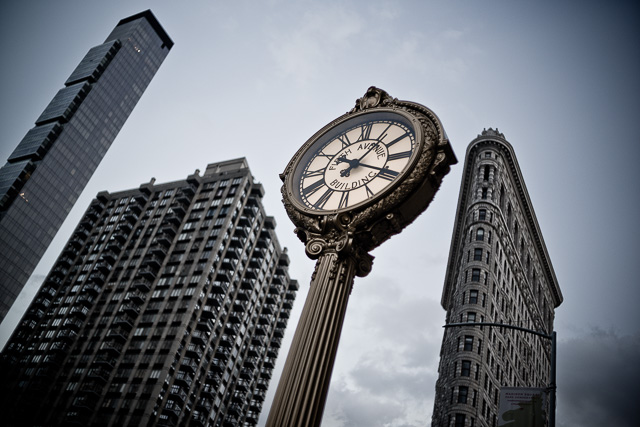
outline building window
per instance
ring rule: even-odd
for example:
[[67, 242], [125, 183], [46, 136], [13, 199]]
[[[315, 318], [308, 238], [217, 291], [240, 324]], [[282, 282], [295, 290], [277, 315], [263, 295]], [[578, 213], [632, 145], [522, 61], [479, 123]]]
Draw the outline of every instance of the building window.
[[482, 261], [482, 256], [483, 250], [480, 248], [475, 248], [474, 251], [474, 255], [473, 260], [476, 261]]
[[482, 199], [487, 199], [488, 192], [488, 188], [487, 187], [483, 187], [482, 190]]
[[456, 414], [455, 419], [455, 427], [465, 427], [466, 421], [466, 415], [464, 414]]
[[469, 303], [472, 304], [477, 304], [478, 300], [478, 291], [476, 290], [471, 290], [469, 293]]
[[458, 394], [458, 398], [457, 402], [460, 403], [467, 403], [468, 391], [468, 387], [466, 386], [460, 386], [459, 389]]
[[472, 270], [472, 274], [471, 281], [474, 282], [479, 282], [480, 280], [480, 269], [475, 268], [473, 269]]
[[479, 241], [484, 241], [484, 234], [485, 230], [482, 228], [478, 228], [476, 232], [476, 240]]
[[474, 312], [470, 312], [468, 313], [467, 314], [467, 322], [475, 322], [476, 320], [476, 313]]
[[486, 218], [486, 209], [480, 209], [478, 212], [478, 219], [481, 220], [485, 220]]
[[489, 180], [490, 171], [490, 167], [489, 165], [485, 165], [484, 167], [483, 178], [485, 181]]
[[465, 336], [463, 350], [466, 351], [472, 351], [473, 349], [473, 342], [474, 338], [471, 336]]
[[470, 376], [471, 362], [472, 361], [464, 360], [462, 361], [461, 372], [461, 376], [465, 376], [469, 377]]

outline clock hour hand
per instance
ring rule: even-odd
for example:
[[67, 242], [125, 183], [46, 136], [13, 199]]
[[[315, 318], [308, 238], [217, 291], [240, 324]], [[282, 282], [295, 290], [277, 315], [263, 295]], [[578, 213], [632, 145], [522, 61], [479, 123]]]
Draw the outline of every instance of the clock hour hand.
[[336, 159], [336, 162], [339, 163], [343, 162], [349, 164], [348, 168], [345, 169], [339, 172], [341, 177], [346, 177], [350, 175], [350, 170], [354, 168], [359, 166], [359, 160], [357, 159], [349, 159], [344, 155]]

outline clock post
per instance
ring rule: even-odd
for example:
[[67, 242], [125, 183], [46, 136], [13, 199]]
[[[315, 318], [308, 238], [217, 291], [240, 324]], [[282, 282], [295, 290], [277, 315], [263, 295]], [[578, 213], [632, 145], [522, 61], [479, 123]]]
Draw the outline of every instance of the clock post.
[[422, 105], [393, 98], [381, 89], [370, 87], [352, 110], [327, 125], [306, 142], [290, 161], [281, 177], [284, 183], [282, 188], [283, 202], [288, 215], [296, 227], [295, 231], [304, 244], [307, 256], [317, 260], [310, 287], [267, 421], [269, 427], [304, 427], [320, 425], [344, 318], [355, 276], [365, 277], [371, 270], [373, 259], [369, 252], [412, 222], [429, 205], [451, 165], [457, 162], [441, 123], [434, 113]]

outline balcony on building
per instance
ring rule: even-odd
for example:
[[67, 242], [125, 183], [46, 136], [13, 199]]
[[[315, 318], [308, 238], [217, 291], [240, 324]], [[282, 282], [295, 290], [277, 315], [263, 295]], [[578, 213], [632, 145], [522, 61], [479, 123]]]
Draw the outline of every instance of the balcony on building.
[[101, 397], [103, 393], [103, 387], [100, 383], [92, 381], [87, 381], [81, 384], [80, 390], [85, 393], [89, 395], [93, 395], [99, 397]]
[[53, 367], [53, 369], [58, 369], [58, 371], [63, 364], [65, 359], [65, 355], [60, 353], [56, 353], [58, 354], [51, 354], [45, 355], [42, 364], [44, 366], [49, 366], [49, 365]]
[[133, 284], [133, 288], [140, 292], [148, 293], [150, 291], [151, 287], [151, 281], [143, 277], [138, 277], [134, 279]]
[[84, 243], [89, 235], [88, 231], [84, 228], [78, 227], [80, 228], [77, 228], [73, 236], [80, 242]]
[[140, 311], [140, 307], [132, 302], [127, 302], [121, 305], [119, 312], [123, 312], [132, 315], [138, 315]]
[[228, 285], [232, 280], [232, 278], [230, 272], [226, 270], [220, 270], [217, 272], [216, 279], [217, 281], [224, 282]]
[[207, 414], [210, 412], [204, 411], [200, 412], [202, 411], [195, 410], [192, 415], [192, 419], [190, 425], [197, 427], [206, 427], [208, 424], [208, 419]]
[[243, 404], [235, 402], [230, 404], [227, 410], [227, 413], [232, 415], [233, 416], [238, 416], [243, 413]]
[[150, 280], [154, 280], [157, 275], [157, 270], [155, 270], [149, 266], [144, 266], [138, 270], [137, 277], [138, 277]]
[[117, 362], [117, 358], [114, 357], [108, 353], [99, 353], [95, 358], [92, 364], [105, 366], [107, 369], [111, 369], [115, 366]]
[[204, 353], [204, 349], [203, 345], [199, 345], [194, 343], [191, 343], [187, 346], [186, 353], [189, 357], [195, 358], [199, 360], [201, 359]]
[[70, 328], [76, 331], [77, 331], [83, 326], [83, 322], [81, 320], [74, 318], [66, 318], [64, 322], [64, 327]]
[[171, 223], [176, 225], [180, 225], [186, 213], [185, 206], [188, 206], [188, 203], [184, 204], [185, 205], [178, 203], [174, 203], [171, 207], [171, 212], [165, 216], [165, 222]]
[[206, 305], [202, 307], [201, 317], [204, 319], [214, 319], [216, 316], [218, 312], [218, 308], [216, 306], [210, 305]]
[[91, 294], [80, 294], [76, 299], [76, 303], [78, 303], [83, 305], [89, 308], [92, 307], [94, 300], [94, 296]]
[[174, 383], [183, 385], [187, 387], [190, 387], [193, 381], [193, 377], [188, 373], [184, 371], [178, 371], [175, 376]]
[[[207, 296], [207, 304], [210, 304], [216, 307], [221, 307], [224, 302], [225, 299], [226, 289], [222, 292], [216, 292], [212, 290]], [[219, 291], [224, 288], [219, 288], [218, 291]]]
[[217, 388], [214, 386], [210, 384], [206, 383], [202, 389], [201, 392], [201, 396], [203, 396], [209, 399], [211, 399], [215, 398], [217, 392]]
[[198, 362], [194, 359], [184, 359], [180, 365], [180, 369], [185, 371], [189, 371], [193, 374], [197, 373], [198, 367]]
[[75, 233], [69, 241], [69, 244], [72, 248], [76, 250], [76, 251], [81, 248], [84, 243], [85, 239], [83, 239], [79, 238]]
[[211, 363], [210, 368], [211, 372], [217, 373], [221, 373], [223, 372], [226, 365], [226, 362], [222, 359], [215, 357], [214, 358]]
[[95, 225], [95, 221], [90, 218], [86, 216], [80, 221], [79, 225], [81, 229], [82, 228], [90, 232], [94, 227]]
[[102, 367], [96, 367], [98, 368], [93, 368], [88, 371], [87, 377], [91, 379], [103, 382], [103, 383], [108, 381], [110, 376], [110, 370], [105, 369]]
[[254, 375], [254, 370], [249, 368], [242, 368], [240, 371], [240, 378], [247, 379], [252, 379]]
[[105, 249], [101, 254], [101, 259], [111, 265], [113, 265], [115, 262], [118, 256], [118, 251], [114, 250], [112, 249], [114, 248], [105, 248]]
[[279, 349], [281, 347], [281, 343], [282, 339], [277, 337], [273, 337], [271, 340], [271, 346]]
[[179, 401], [184, 404], [188, 401], [188, 396], [184, 389], [185, 388], [178, 385], [174, 385], [171, 389], [169, 394], [171, 399], [178, 401]]
[[116, 227], [116, 231], [119, 232], [125, 233], [126, 235], [130, 234], [133, 229], [133, 225], [127, 222], [122, 222]]
[[121, 342], [126, 342], [130, 331], [125, 328], [119, 327], [114, 327], [116, 328], [111, 328], [107, 333], [107, 337], [113, 339], [117, 340]]
[[209, 338], [209, 334], [206, 333], [197, 329], [192, 332], [191, 337], [191, 341], [196, 344], [200, 344], [203, 345], [207, 343]]
[[121, 327], [126, 328], [130, 331], [134, 324], [135, 320], [130, 316], [126, 314], [120, 313], [114, 320], [114, 325], [117, 325]]
[[123, 220], [129, 223], [130, 224], [135, 224], [138, 220], [138, 215], [131, 211], [127, 211], [123, 216]]

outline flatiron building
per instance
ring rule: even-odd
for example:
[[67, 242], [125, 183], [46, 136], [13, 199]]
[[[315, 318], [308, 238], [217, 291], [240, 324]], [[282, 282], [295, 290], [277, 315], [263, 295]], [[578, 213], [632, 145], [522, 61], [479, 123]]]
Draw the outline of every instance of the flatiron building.
[[[550, 336], [553, 330], [554, 310], [563, 299], [543, 237], [512, 146], [498, 130], [488, 129], [472, 141], [467, 150], [442, 299], [447, 324], [476, 322], [506, 324], [540, 332]], [[498, 425], [499, 392], [501, 387], [533, 387], [546, 388], [550, 382], [550, 342], [533, 334], [497, 326], [462, 326], [445, 329], [442, 345], [432, 423], [433, 427], [494, 427]]]
[[173, 42], [149, 10], [120, 21], [103, 43], [90, 49], [40, 116], [0, 169], [0, 321], [4, 318], [41, 258], [87, 183], [172, 47]]
[[203, 175], [197, 171], [183, 180], [161, 184], [151, 181], [133, 189], [116, 193], [102, 192], [93, 200], [1, 354], [0, 379], [3, 426], [45, 425], [50, 426], [243, 426], [257, 423], [299, 284], [288, 276], [289, 257], [276, 238], [274, 218], [266, 215], [262, 205], [263, 187], [254, 180], [244, 158], [208, 165]]

